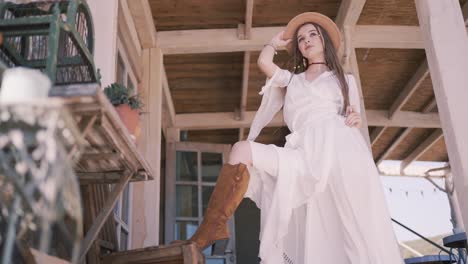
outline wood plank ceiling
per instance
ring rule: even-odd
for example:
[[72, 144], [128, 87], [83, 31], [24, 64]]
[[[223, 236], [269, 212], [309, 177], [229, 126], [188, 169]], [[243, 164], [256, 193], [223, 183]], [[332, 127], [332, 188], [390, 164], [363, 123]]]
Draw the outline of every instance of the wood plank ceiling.
[[[232, 112], [234, 120], [243, 110], [241, 104], [244, 67], [248, 66], [248, 80], [245, 111], [256, 111], [262, 98], [257, 94], [266, 80], [256, 64], [259, 53], [258, 49], [248, 51], [248, 56], [242, 51], [219, 53], [185, 54], [174, 54], [164, 55], [164, 63], [169, 88], [176, 114]], [[284, 1], [261, 0], [234, 1], [222, 0], [149, 0], [157, 32], [208, 29], [242, 29], [239, 24], [247, 24], [247, 28], [271, 27], [284, 26], [293, 16], [306, 11], [317, 11], [335, 19], [342, 4], [340, 0], [311, 0], [307, 1], [293, 0]], [[425, 51], [420, 49], [358, 48], [356, 53], [366, 110], [383, 110], [388, 111], [390, 119], [400, 111], [411, 111], [424, 113], [437, 112], [430, 75], [425, 64]], [[371, 138], [373, 155], [376, 162], [389, 159], [411, 161], [415, 160], [436, 161], [449, 161], [444, 140], [439, 128], [369, 127]], [[370, 25], [399, 26], [419, 26], [414, 1], [402, 0], [367, 0], [357, 23], [358, 26]], [[232, 144], [239, 140], [240, 133], [245, 137], [248, 133], [248, 129], [239, 133], [239, 129], [219, 129], [215, 130], [189, 130], [187, 140], [203, 142]], [[258, 139], [259, 142], [283, 145], [285, 136], [290, 132], [284, 127], [280, 128], [266, 127]], [[274, 59], [281, 67], [289, 56], [282, 50]], [[249, 13], [247, 7], [253, 8], [251, 20], [245, 18]], [[208, 39], [207, 42], [215, 43], [218, 39]], [[464, 0], [459, 5], [465, 5]]]

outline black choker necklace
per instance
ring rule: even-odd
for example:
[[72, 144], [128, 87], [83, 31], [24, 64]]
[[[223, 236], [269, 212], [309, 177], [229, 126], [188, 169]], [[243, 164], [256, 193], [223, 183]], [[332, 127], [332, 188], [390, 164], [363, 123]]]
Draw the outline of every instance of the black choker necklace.
[[326, 63], [324, 62], [313, 62], [309, 64], [309, 66], [315, 64], [322, 64], [326, 65]]

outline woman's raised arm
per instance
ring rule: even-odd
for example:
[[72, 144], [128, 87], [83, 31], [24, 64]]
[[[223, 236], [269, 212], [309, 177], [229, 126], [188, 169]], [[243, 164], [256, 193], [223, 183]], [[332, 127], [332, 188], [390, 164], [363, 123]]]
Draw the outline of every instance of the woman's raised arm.
[[291, 41], [291, 39], [287, 40], [283, 40], [283, 31], [281, 31], [267, 44], [265, 45], [260, 54], [257, 63], [262, 72], [269, 78], [271, 78], [275, 72], [278, 67], [273, 61], [273, 58], [278, 48], [285, 46]]

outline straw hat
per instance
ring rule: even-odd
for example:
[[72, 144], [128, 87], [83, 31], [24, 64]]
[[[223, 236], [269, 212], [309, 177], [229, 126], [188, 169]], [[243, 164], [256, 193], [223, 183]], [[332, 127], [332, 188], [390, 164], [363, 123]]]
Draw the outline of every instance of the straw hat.
[[[298, 15], [289, 21], [284, 32], [283, 36], [284, 40], [293, 38], [296, 31], [299, 27], [305, 23], [310, 22], [316, 23], [325, 29], [330, 37], [334, 47], [338, 52], [341, 42], [340, 31], [335, 23], [328, 17], [322, 14], [315, 12], [306, 12]], [[286, 47], [288, 53], [291, 53], [293, 48], [293, 42], [291, 41]]]

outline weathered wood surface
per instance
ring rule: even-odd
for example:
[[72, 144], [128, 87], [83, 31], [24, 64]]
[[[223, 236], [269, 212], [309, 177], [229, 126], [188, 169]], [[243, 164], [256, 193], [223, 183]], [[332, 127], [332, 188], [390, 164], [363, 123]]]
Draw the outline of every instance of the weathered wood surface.
[[161, 246], [144, 248], [140, 249], [118, 252], [103, 256], [103, 264], [144, 264], [148, 263], [181, 264], [200, 264], [205, 263], [205, 256], [196, 248], [195, 244], [191, 243], [190, 244]]
[[[151, 180], [153, 175], [150, 167], [148, 163], [137, 149], [135, 142], [120, 119], [114, 108], [110, 103], [100, 88], [95, 91], [94, 95], [90, 93], [86, 95], [63, 97], [63, 99], [73, 115], [86, 141], [81, 158], [74, 168], [79, 178], [81, 184], [102, 183], [117, 183], [125, 170], [136, 171], [131, 181]], [[66, 91], [62, 94], [71, 94]], [[76, 91], [77, 87], [71, 87]]]

